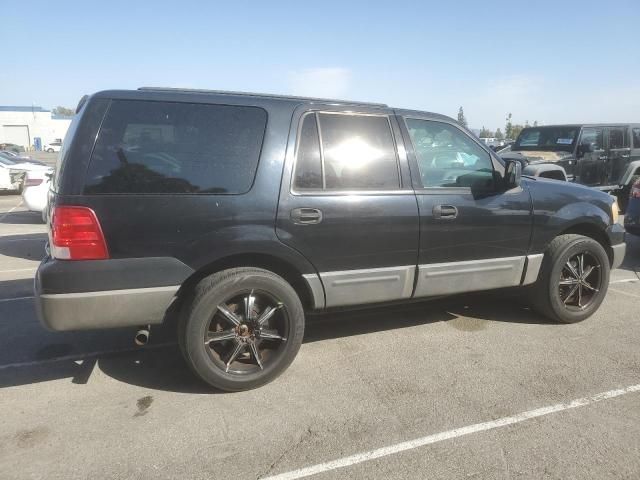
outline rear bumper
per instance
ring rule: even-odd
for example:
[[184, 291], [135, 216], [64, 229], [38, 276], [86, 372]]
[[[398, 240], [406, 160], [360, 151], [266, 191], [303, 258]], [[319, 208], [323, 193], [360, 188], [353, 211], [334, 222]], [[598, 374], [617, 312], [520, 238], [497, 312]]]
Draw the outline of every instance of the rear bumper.
[[48, 329], [57, 331], [99, 329], [133, 326], [162, 323], [166, 313], [182, 283], [193, 271], [176, 259], [168, 258], [89, 261], [65, 261], [46, 259], [40, 264], [35, 281], [35, 296], [38, 315], [42, 324]]

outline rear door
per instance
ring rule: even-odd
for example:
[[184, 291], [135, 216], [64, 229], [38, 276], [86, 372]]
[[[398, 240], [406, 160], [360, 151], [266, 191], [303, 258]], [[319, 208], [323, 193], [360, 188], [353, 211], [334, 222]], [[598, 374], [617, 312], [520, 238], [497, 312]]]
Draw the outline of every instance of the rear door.
[[622, 176], [625, 172], [631, 155], [629, 126], [613, 126], [606, 128], [607, 148], [607, 160], [605, 170], [605, 181], [602, 185], [618, 185]]
[[408, 168], [396, 121], [389, 110], [366, 107], [352, 108], [348, 113], [331, 106], [301, 108], [294, 115], [281, 191], [277, 223], [277, 235], [285, 243], [300, 252], [315, 266], [325, 289], [327, 307], [378, 302], [408, 298], [412, 295], [418, 248], [419, 223], [416, 199], [410, 184]]
[[604, 143], [604, 127], [584, 127], [581, 132], [577, 149], [577, 182], [584, 185], [595, 186], [601, 185], [606, 176], [606, 167], [608, 158], [606, 154]]

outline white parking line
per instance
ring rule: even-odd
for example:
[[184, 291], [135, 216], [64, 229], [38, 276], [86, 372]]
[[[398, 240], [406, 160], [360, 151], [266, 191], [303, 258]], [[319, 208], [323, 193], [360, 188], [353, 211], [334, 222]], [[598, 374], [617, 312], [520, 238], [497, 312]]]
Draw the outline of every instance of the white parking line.
[[349, 456], [335, 460], [268, 477], [262, 480], [290, 480], [302, 478], [332, 470], [348, 467], [357, 464], [399, 453], [446, 440], [519, 423], [528, 420], [567, 410], [585, 406], [631, 393], [640, 392], [640, 384], [637, 384], [573, 400], [567, 403], [561, 403], [524, 412], [515, 415], [434, 434], [412, 440]]
[[35, 273], [37, 271], [37, 267], [33, 267], [31, 268], [14, 269], [6, 270], [0, 270], [0, 274], [7, 273], [20, 272], [31, 271]]
[[638, 295], [620, 290], [612, 288], [609, 288], [609, 291], [613, 291], [617, 293], [625, 295], [631, 297], [640, 299], [640, 295]]
[[22, 205], [22, 199], [19, 203], [1, 216], [0, 217], [0, 222], [7, 216]]
[[23, 300], [27, 299], [31, 299], [36, 298], [33, 296], [22, 296], [24, 297], [19, 297], [4, 299], [0, 299], [0, 303]]
[[164, 343], [154, 344], [141, 347], [134, 347], [129, 349], [117, 350], [111, 350], [92, 352], [82, 355], [83, 354], [68, 355], [44, 360], [24, 362], [19, 362], [10, 364], [0, 365], [0, 371], [6, 369], [26, 367], [37, 366], [66, 361], [78, 361], [91, 359], [106, 356], [110, 356], [118, 354], [123, 354], [147, 350], [162, 348], [175, 345], [175, 342], [166, 342]]
[[610, 281], [610, 286], [611, 284], [626, 283], [632, 283], [637, 282], [640, 280], [637, 278], [631, 278], [627, 279], [623, 279]]

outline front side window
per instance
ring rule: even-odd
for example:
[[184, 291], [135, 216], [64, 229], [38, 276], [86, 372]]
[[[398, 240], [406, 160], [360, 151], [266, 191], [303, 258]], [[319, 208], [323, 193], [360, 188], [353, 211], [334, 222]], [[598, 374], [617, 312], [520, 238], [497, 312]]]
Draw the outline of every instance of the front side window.
[[633, 131], [633, 136], [634, 148], [640, 148], [640, 128], [634, 128]]
[[253, 107], [142, 101], [113, 100], [100, 130], [85, 182], [85, 193], [208, 193], [235, 194], [247, 192], [251, 188], [257, 167], [268, 114], [262, 108]]
[[617, 149], [628, 148], [629, 145], [627, 135], [627, 128], [611, 128], [609, 131], [609, 149]]
[[584, 127], [580, 139], [580, 145], [583, 147], [590, 147], [584, 150], [586, 151], [594, 151], [603, 150], [603, 129], [598, 127]]
[[490, 155], [468, 136], [454, 126], [442, 122], [414, 119], [406, 119], [407, 125], [416, 156], [421, 181], [424, 188], [438, 187], [445, 188], [470, 187], [481, 182], [493, 182], [493, 167]]
[[382, 190], [399, 189], [400, 183], [396, 150], [388, 118], [384, 116], [323, 113], [310, 113], [305, 116], [301, 129], [296, 157], [296, 166], [293, 185], [296, 190]]

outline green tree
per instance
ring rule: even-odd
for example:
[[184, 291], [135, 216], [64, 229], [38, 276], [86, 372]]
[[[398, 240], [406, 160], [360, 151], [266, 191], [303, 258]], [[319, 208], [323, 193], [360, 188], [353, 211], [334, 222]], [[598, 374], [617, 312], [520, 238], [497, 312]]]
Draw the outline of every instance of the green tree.
[[481, 130], [480, 129], [479, 137], [482, 138], [490, 138], [494, 137], [494, 133], [490, 130], [487, 129], [483, 126]]
[[523, 125], [517, 124], [516, 125], [512, 125], [511, 130], [512, 136], [509, 138], [513, 139], [516, 139], [520, 133], [525, 127]]
[[73, 116], [76, 112], [72, 109], [60, 106], [56, 106], [52, 111], [52, 114], [56, 115], [65, 116]]
[[505, 135], [507, 139], [514, 139], [513, 132], [512, 114], [508, 112], [508, 114], [506, 118], [505, 131]]
[[468, 124], [466, 118], [464, 114], [464, 111], [462, 106], [460, 106], [457, 117], [457, 120], [459, 124], [465, 127], [468, 127]]
[[495, 138], [498, 140], [502, 140], [504, 139], [504, 135], [501, 130], [502, 129], [498, 128], [495, 133]]

